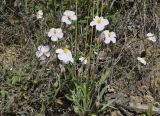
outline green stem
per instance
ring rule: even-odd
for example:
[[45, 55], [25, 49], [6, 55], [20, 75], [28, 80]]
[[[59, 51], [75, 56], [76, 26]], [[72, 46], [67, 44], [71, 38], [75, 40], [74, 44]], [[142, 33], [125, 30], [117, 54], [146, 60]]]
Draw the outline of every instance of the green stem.
[[[75, 36], [75, 54], [77, 57], [77, 50], [76, 52], [77, 44], [78, 32], [77, 33], [78, 27], [78, 21], [76, 19], [76, 23]], [[76, 0], [76, 15], [77, 17], [78, 7], [78, 1]]]

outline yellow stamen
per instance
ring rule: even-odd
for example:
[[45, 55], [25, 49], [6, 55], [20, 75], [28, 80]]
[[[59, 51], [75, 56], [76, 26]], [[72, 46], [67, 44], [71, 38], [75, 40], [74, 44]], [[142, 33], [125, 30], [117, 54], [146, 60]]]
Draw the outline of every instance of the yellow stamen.
[[71, 19], [71, 15], [70, 14], [66, 14], [66, 17], [70, 19]]
[[53, 34], [57, 34], [57, 30], [55, 29], [53, 29]]
[[66, 54], [68, 51], [68, 49], [67, 48], [63, 48], [64, 53]]
[[110, 37], [111, 36], [111, 32], [108, 32], [108, 36]]
[[41, 51], [43, 56], [44, 55], [47, 53], [45, 51]]
[[103, 21], [102, 20], [101, 18], [98, 18], [96, 22], [99, 24]]

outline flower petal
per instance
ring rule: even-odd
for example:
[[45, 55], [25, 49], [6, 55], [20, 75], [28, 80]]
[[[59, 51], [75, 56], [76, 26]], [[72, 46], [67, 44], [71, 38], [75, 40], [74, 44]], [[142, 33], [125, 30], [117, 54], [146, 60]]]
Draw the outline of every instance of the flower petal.
[[51, 38], [52, 41], [57, 41], [58, 39], [59, 38], [55, 35], [54, 34]]
[[48, 53], [44, 54], [48, 57], [50, 57], [50, 52], [46, 52]]
[[65, 10], [63, 14], [66, 15], [68, 14], [69, 10]]
[[36, 55], [39, 59], [40, 56], [42, 56], [42, 54], [39, 50], [38, 52], [37, 50]]
[[152, 38], [153, 43], [154, 42], [156, 42], [156, 37], [154, 35]]
[[62, 33], [62, 29], [60, 28], [58, 28], [57, 31], [58, 33]]
[[43, 46], [41, 44], [39, 47], [38, 45], [38, 50], [40, 51]]
[[111, 41], [114, 43], [116, 43], [116, 38], [115, 37], [111, 37]]
[[36, 15], [37, 15], [37, 19], [39, 19], [43, 17], [43, 11], [41, 10], [39, 10]]
[[103, 25], [108, 25], [109, 23], [110, 22], [106, 19], [103, 19]]
[[90, 24], [90, 26], [92, 26], [96, 25], [96, 22], [94, 21], [93, 20]]
[[74, 15], [75, 15], [75, 12], [74, 11], [66, 10], [65, 9], [64, 15], [69, 15], [67, 14]]
[[50, 51], [49, 50], [49, 46], [43, 46], [41, 49], [41, 51], [46, 52]]
[[103, 30], [104, 35], [106, 36], [104, 37], [108, 37], [109, 30], [105, 30], [104, 32]]
[[37, 15], [37, 19], [40, 19], [44, 17], [41, 15]]
[[107, 44], [109, 44], [111, 40], [109, 39], [111, 38], [105, 38], [105, 41], [103, 41]]
[[143, 64], [146, 65], [147, 63], [144, 58], [138, 57], [137, 56], [137, 60]]
[[58, 33], [57, 36], [59, 38], [63, 38], [63, 33]]
[[111, 37], [116, 37], [116, 36], [115, 32], [111, 32]]
[[87, 64], [87, 60], [85, 59], [83, 63], [86, 64]]
[[72, 20], [77, 20], [77, 16], [75, 15], [73, 15], [72, 18]]
[[42, 56], [39, 58], [43, 61], [46, 60], [46, 56]]
[[151, 33], [148, 33], [147, 36], [148, 37], [150, 37], [155, 36]]
[[72, 58], [72, 54], [71, 51], [68, 50], [67, 55], [67, 56], [68, 59]]
[[38, 13], [39, 15], [43, 15], [43, 11], [41, 10], [39, 10]]
[[71, 63], [74, 63], [74, 59], [72, 57], [70, 60]]
[[62, 20], [61, 18], [62, 22], [67, 22], [65, 21], [69, 19], [65, 16], [62, 16]]
[[65, 64], [68, 64], [70, 62], [67, 60], [63, 60], [64, 65]]
[[96, 20], [100, 18], [99, 16], [95, 16], [94, 20]]
[[84, 57], [80, 57], [79, 60], [82, 62], [84, 59]]
[[63, 53], [63, 50], [61, 49], [56, 49], [56, 53]]
[[72, 23], [70, 20], [66, 20], [66, 22], [65, 23], [69, 25]]
[[100, 25], [96, 25], [96, 29], [99, 31], [102, 31], [104, 29], [104, 25], [98, 24]]
[[61, 54], [58, 54], [58, 59], [64, 61], [64, 60], [68, 60], [64, 54], [63, 53], [59, 53]]
[[62, 22], [64, 22], [69, 25], [71, 24], [71, 22], [66, 16], [62, 16]]
[[53, 35], [51, 31], [48, 32], [48, 37], [51, 37]]
[[57, 37], [59, 38], [63, 38], [63, 34], [62, 29], [58, 29]]

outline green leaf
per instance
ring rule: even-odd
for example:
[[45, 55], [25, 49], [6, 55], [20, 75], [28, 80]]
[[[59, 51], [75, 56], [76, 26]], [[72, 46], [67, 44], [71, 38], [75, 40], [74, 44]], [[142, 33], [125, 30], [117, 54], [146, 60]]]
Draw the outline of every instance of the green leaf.
[[150, 102], [148, 105], [148, 109], [147, 114], [148, 116], [152, 116], [152, 114], [153, 102]]
[[111, 106], [111, 104], [116, 100], [114, 99], [115, 100], [111, 100], [107, 103], [105, 104], [101, 104], [104, 106], [98, 111], [100, 112], [106, 109], [106, 108]]
[[106, 79], [109, 77], [110, 70], [111, 69], [107, 68], [104, 74], [103, 73], [99, 82], [99, 87], [103, 84], [104, 84]]
[[14, 85], [18, 82], [20, 81], [20, 77], [16, 75], [14, 76], [13, 76], [11, 80], [13, 82], [10, 82]]

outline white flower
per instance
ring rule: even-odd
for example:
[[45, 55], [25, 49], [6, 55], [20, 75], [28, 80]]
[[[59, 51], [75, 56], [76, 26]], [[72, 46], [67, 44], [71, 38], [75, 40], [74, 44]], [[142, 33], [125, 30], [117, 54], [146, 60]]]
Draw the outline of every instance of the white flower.
[[61, 22], [64, 22], [69, 25], [73, 22], [71, 21], [77, 20], [77, 16], [76, 16], [74, 11], [66, 10], [63, 15], [61, 20], [63, 21]]
[[43, 12], [44, 11], [40, 10], [38, 11], [36, 17], [37, 15], [37, 19], [39, 19], [43, 17]]
[[109, 21], [106, 19], [105, 19], [102, 17], [95, 16], [95, 17], [91, 23], [90, 22], [90, 26], [92, 26], [96, 25], [96, 29], [99, 31], [102, 31], [103, 30], [105, 26], [109, 24]]
[[150, 33], [147, 34], [147, 39], [153, 42], [156, 42], [156, 38], [154, 34]]
[[109, 32], [109, 30], [105, 30], [104, 32], [103, 30], [103, 33], [105, 37], [104, 43], [105, 42], [107, 44], [109, 44], [111, 42], [116, 43], [116, 36], [115, 32]]
[[137, 60], [143, 64], [146, 65], [147, 64], [144, 58], [138, 57], [137, 56]]
[[88, 62], [87, 58], [85, 58], [81, 56], [79, 59], [83, 64], [87, 64]]
[[48, 33], [48, 36], [51, 37], [52, 42], [53, 41], [57, 41], [57, 40], [62, 38], [63, 37], [63, 33], [61, 28], [51, 28]]
[[47, 59], [45, 58], [50, 56], [50, 54], [49, 49], [50, 51], [49, 46], [42, 46], [42, 45], [38, 47], [38, 51], [36, 52], [36, 56], [42, 60], [43, 60], [43, 61]]
[[68, 64], [69, 62], [74, 63], [74, 59], [73, 59], [71, 51], [66, 48], [62, 48], [64, 49], [56, 49], [56, 53], [58, 54], [58, 59], [62, 61], [64, 62], [62, 63]]

